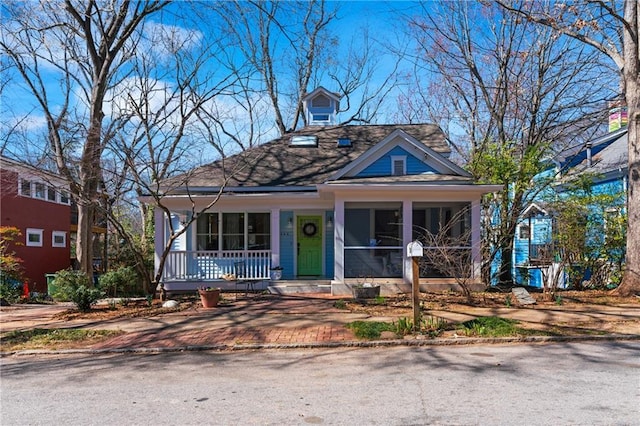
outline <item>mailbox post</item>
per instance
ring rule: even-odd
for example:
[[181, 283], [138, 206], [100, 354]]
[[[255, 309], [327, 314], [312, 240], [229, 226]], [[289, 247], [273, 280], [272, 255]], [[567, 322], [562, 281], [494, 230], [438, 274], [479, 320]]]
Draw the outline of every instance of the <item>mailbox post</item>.
[[411, 241], [407, 247], [407, 256], [412, 259], [412, 295], [413, 315], [414, 331], [419, 331], [421, 318], [420, 305], [419, 280], [419, 258], [423, 256], [423, 245], [418, 241]]

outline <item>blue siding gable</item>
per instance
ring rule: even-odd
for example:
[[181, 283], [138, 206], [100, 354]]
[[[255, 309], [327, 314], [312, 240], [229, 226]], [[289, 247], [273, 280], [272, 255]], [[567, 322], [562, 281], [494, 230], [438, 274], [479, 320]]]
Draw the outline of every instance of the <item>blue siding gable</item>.
[[437, 171], [426, 163], [399, 146], [396, 146], [356, 175], [356, 177], [390, 176], [392, 173], [392, 156], [406, 156], [406, 171], [408, 175], [431, 173], [437, 174]]

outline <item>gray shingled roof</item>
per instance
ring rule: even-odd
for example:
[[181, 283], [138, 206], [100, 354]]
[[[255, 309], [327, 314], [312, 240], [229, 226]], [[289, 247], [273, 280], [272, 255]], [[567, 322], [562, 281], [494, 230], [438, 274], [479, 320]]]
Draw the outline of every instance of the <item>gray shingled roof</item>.
[[[229, 177], [226, 187], [311, 187], [328, 181], [331, 176], [381, 141], [395, 130], [400, 129], [440, 154], [448, 156], [450, 149], [440, 128], [432, 124], [416, 124], [412, 125], [365, 125], [322, 127], [310, 126], [228, 158], [197, 168], [187, 174], [164, 181], [164, 188], [182, 186], [175, 183], [188, 181], [189, 188], [197, 188], [218, 187], [222, 185], [225, 176]], [[318, 147], [291, 146], [290, 141], [293, 136], [308, 136], [318, 137]], [[338, 138], [350, 138], [351, 147], [337, 147]]]
[[588, 160], [584, 160], [579, 164], [571, 169], [567, 174], [568, 177], [572, 177], [578, 174], [585, 173], [592, 173], [598, 175], [603, 175], [610, 172], [621, 171], [626, 170], [628, 166], [628, 133], [624, 133], [619, 136], [608, 146], [593, 156], [591, 161], [591, 165], [588, 164]]

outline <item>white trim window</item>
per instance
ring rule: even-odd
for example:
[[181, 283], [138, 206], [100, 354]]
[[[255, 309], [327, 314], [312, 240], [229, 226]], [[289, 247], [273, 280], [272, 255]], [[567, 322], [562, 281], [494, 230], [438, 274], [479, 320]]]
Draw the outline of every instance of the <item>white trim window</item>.
[[391, 156], [392, 168], [392, 175], [395, 176], [401, 176], [406, 175], [406, 156]]
[[528, 223], [522, 223], [518, 225], [518, 238], [521, 240], [528, 240], [532, 239], [533, 234], [532, 230], [533, 226], [533, 222], [530, 227]]
[[19, 188], [19, 193], [21, 196], [30, 197], [32, 192], [31, 185], [31, 181], [23, 178], [20, 179]]
[[42, 199], [46, 199], [46, 185], [42, 182], [35, 182], [34, 185], [35, 190], [33, 194], [33, 198]]
[[66, 232], [64, 231], [52, 231], [52, 247], [65, 248], [66, 248]]
[[26, 246], [35, 247], [43, 247], [43, 229], [27, 228], [26, 233]]

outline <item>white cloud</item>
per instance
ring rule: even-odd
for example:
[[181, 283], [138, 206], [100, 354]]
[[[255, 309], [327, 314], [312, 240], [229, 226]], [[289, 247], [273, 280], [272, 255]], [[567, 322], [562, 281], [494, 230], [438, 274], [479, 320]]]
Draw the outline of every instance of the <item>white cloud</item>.
[[191, 50], [199, 45], [203, 38], [203, 34], [196, 30], [192, 30], [177, 26], [154, 22], [146, 24], [144, 28], [144, 40], [141, 47], [161, 57], [169, 56], [178, 52]]

